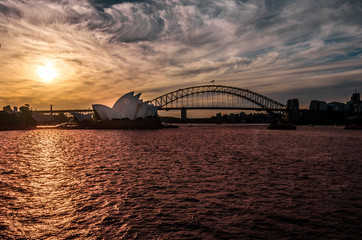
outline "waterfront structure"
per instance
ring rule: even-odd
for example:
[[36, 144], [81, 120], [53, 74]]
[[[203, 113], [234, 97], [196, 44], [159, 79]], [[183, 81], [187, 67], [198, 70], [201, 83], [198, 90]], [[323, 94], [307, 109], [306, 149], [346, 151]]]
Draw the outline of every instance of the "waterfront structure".
[[300, 115], [299, 107], [299, 103], [298, 99], [290, 99], [287, 101], [286, 114], [285, 118], [287, 122], [294, 122], [294, 123], [298, 122]]
[[120, 97], [114, 104], [112, 108], [101, 104], [96, 104], [92, 105], [94, 112], [94, 116], [95, 120], [99, 120], [103, 121], [108, 120], [118, 120], [127, 119], [129, 120], [144, 119], [157, 116], [158, 107], [156, 107], [148, 101], [144, 102], [141, 100], [139, 98], [141, 94], [134, 95], [134, 92], [130, 92]]
[[349, 111], [349, 109], [348, 105], [344, 104], [345, 103], [336, 102], [332, 102], [327, 104], [327, 110], [331, 111], [342, 112]]
[[313, 100], [310, 103], [309, 110], [308, 112], [304, 111], [301, 113], [302, 122], [308, 123], [309, 122], [313, 124], [347, 124], [361, 118], [361, 114], [362, 110], [360, 100], [360, 93], [352, 93], [351, 100], [346, 103], [338, 102], [332, 102], [326, 103], [325, 101]]
[[111, 129], [152, 129], [166, 127], [162, 125], [160, 117], [157, 114], [158, 107], [156, 107], [147, 101], [143, 102], [143, 100], [139, 99], [141, 94], [134, 95], [134, 92], [130, 92], [120, 97], [114, 104], [112, 108], [101, 104], [93, 104], [93, 116], [90, 114], [71, 113], [77, 122], [77, 128]]
[[360, 99], [360, 93], [353, 93], [353, 95], [351, 97], [351, 101], [346, 102], [348, 103], [346, 104], [350, 106], [350, 107], [353, 112], [362, 112], [362, 107]]
[[180, 89], [167, 93], [150, 101], [156, 106], [160, 106], [160, 110], [181, 110], [181, 118], [185, 122], [187, 119], [187, 110], [213, 109], [236, 110], [261, 110], [266, 111], [271, 114], [275, 112], [285, 111], [285, 105], [260, 94], [249, 90], [236, 87], [217, 85], [205, 85], [201, 86], [196, 86]]
[[33, 120], [34, 118], [38, 125], [41, 124], [50, 124], [54, 123], [55, 120], [53, 115], [46, 115], [41, 113], [35, 112], [33, 112], [32, 114]]
[[310, 103], [309, 110], [316, 111], [326, 111], [327, 109], [327, 103], [325, 101], [313, 100]]
[[91, 113], [87, 114], [75, 113], [71, 113], [74, 118], [75, 119], [80, 122], [85, 121], [91, 121], [92, 119], [93, 114]]
[[323, 111], [344, 112], [353, 112], [357, 113], [358, 112], [362, 112], [362, 108], [360, 100], [360, 93], [353, 93], [351, 97], [351, 100], [346, 103], [337, 102], [333, 102], [327, 103], [325, 101], [313, 100], [310, 103], [309, 110], [314, 111]]

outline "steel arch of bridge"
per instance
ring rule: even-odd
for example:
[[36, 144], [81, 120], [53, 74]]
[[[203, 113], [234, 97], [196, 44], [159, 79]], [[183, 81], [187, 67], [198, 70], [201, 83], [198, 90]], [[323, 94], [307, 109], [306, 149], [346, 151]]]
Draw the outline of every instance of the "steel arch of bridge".
[[234, 87], [219, 85], [206, 85], [202, 86], [198, 86], [190, 87], [173, 91], [158, 97], [150, 101], [153, 105], [158, 106], [162, 109], [168, 104], [182, 98], [192, 95], [204, 93], [223, 93], [232, 95], [240, 97], [249, 101], [255, 104], [264, 110], [279, 111], [285, 110], [285, 105], [278, 102], [267, 97], [252, 91], [245, 89]]

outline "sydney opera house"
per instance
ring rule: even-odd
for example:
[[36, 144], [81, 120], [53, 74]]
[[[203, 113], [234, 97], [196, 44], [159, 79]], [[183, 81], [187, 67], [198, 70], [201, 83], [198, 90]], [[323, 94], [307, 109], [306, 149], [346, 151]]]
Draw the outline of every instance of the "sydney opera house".
[[96, 104], [92, 105], [94, 112], [93, 116], [91, 115], [85, 115], [73, 113], [74, 118], [79, 122], [80, 126], [94, 128], [158, 128], [162, 127], [161, 121], [157, 114], [158, 107], [151, 104], [147, 101], [144, 102], [142, 99], [139, 99], [141, 94], [134, 95], [134, 92], [131, 92], [124, 95], [117, 100], [112, 108], [101, 104]]

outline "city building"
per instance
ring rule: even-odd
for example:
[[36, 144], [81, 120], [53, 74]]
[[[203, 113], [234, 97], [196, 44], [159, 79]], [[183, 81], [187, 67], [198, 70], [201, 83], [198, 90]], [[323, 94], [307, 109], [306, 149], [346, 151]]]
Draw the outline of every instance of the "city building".
[[347, 105], [350, 107], [351, 111], [356, 112], [362, 112], [362, 107], [360, 99], [360, 93], [354, 93], [351, 97], [351, 101], [349, 101], [348, 100]]
[[316, 111], [326, 111], [327, 109], [327, 103], [325, 101], [313, 100], [310, 103], [309, 110]]
[[343, 112], [348, 111], [348, 107], [346, 107], [346, 104], [338, 102], [332, 102], [327, 104], [327, 110], [330, 111]]

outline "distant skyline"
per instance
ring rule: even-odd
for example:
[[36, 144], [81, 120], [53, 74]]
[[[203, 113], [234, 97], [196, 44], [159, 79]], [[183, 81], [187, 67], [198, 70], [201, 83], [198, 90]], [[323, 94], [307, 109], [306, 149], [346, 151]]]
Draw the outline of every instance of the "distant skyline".
[[339, 0], [319, 1], [312, 0], [294, 1], [250, 1], [214, 0], [198, 1], [186, 0], [110, 1], [92, 0], [47, 0], [29, 1], [1, 0], [0, 5], [0, 107], [7, 105], [16, 106], [27, 104], [37, 109], [48, 109], [51, 103], [54, 109], [87, 108], [96, 103], [110, 105], [122, 95], [131, 91], [142, 92], [141, 98], [149, 100], [170, 91], [185, 87], [208, 84], [215, 79], [215, 84], [233, 86], [252, 90], [285, 104], [288, 98], [298, 98], [302, 105], [308, 105], [311, 100], [338, 101], [345, 102], [355, 90], [362, 91], [362, 1], [343, 1]]

